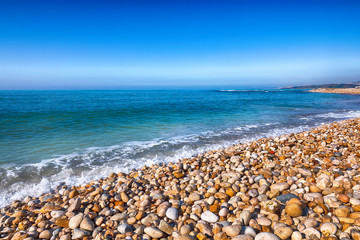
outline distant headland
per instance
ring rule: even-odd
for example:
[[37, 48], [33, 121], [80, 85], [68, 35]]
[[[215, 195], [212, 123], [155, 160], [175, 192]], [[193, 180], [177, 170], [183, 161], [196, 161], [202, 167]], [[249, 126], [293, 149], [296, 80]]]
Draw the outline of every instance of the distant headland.
[[329, 84], [313, 85], [293, 86], [282, 88], [285, 89], [312, 89], [308, 91], [310, 92], [323, 93], [328, 93], [349, 94], [360, 94], [360, 81], [349, 83]]

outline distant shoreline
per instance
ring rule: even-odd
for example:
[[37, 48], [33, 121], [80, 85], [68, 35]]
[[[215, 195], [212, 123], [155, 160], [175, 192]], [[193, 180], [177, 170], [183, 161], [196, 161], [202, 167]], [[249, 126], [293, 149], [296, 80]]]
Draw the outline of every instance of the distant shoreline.
[[360, 94], [360, 89], [358, 88], [317, 88], [319, 89], [315, 89], [309, 90], [309, 92], [322, 93], [329, 93], [346, 94]]

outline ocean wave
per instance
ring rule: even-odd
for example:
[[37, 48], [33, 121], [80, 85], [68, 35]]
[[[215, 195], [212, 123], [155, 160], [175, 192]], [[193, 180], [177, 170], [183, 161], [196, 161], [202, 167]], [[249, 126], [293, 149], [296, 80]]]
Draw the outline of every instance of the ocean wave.
[[258, 90], [260, 89], [256, 90], [240, 90], [230, 89], [228, 90], [224, 89], [222, 90], [216, 90], [219, 92], [269, 92], [269, 90]]
[[333, 112], [321, 114], [318, 114], [317, 117], [324, 118], [342, 119], [347, 118], [356, 118], [360, 117], [360, 111], [347, 111], [345, 112]]
[[331, 112], [318, 114], [307, 116], [302, 117], [299, 119], [304, 120], [312, 120], [322, 118], [320, 119], [338, 120], [343, 119], [356, 118], [360, 117], [360, 111], [339, 111], [337, 112]]

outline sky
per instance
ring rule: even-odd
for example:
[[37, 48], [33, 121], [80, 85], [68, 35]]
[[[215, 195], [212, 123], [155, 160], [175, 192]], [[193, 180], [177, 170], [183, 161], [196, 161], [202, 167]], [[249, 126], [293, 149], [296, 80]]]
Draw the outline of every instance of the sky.
[[250, 86], [283, 86], [335, 82], [360, 81], [360, 1], [306, 1], [273, 1], [269, 0], [259, 1], [210, 1], [136, 1], [81, 1], [42, 1], [0, 0], [0, 89], [113, 89], [162, 86], [166, 87], [233, 86], [245, 87]]

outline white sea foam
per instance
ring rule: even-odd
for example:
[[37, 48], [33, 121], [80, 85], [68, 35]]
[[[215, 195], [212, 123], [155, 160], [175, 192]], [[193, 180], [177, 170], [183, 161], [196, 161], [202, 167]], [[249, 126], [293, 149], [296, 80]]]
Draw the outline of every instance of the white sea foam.
[[326, 118], [340, 119], [347, 118], [356, 118], [360, 117], [360, 111], [348, 111], [346, 112], [333, 112], [322, 114], [318, 114], [317, 117]]
[[[210, 149], [215, 149], [223, 147], [223, 144], [214, 144], [196, 148], [192, 148], [190, 145], [186, 145], [177, 150], [173, 153], [166, 156], [155, 154], [150, 158], [143, 157], [136, 159], [124, 159], [123, 162], [114, 162], [114, 155], [102, 164], [94, 164], [95, 159], [91, 159], [92, 154], [85, 153], [82, 155], [71, 154], [57, 158], [45, 160], [35, 164], [29, 164], [15, 169], [20, 172], [31, 166], [36, 167], [37, 171], [45, 171], [49, 163], [54, 164], [62, 169], [61, 171], [54, 175], [42, 178], [39, 182], [31, 183], [25, 181], [12, 184], [9, 188], [0, 190], [0, 207], [4, 206], [10, 203], [14, 200], [21, 199], [28, 195], [33, 196], [37, 196], [50, 191], [62, 183], [69, 185], [80, 185], [95, 179], [97, 179], [108, 176], [111, 172], [125, 172], [125, 173], [134, 168], [139, 168], [145, 165], [150, 165], [162, 162], [168, 162], [177, 161], [178, 159], [187, 158]], [[76, 174], [76, 169], [70, 166], [73, 159], [80, 156], [84, 157], [86, 154], [90, 157], [85, 157], [88, 161], [81, 164], [87, 166], [89, 170], [85, 170], [79, 174]], [[108, 153], [114, 150], [119, 150], [117, 146], [112, 146], [107, 149], [92, 149], [96, 155], [104, 157]], [[126, 147], [122, 148], [125, 153], [137, 149], [139, 151], [145, 147], [157, 145], [156, 143], [147, 143], [142, 146]], [[12, 174], [14, 177], [15, 173]]]
[[239, 90], [231, 89], [229, 90], [218, 90], [216, 91], [225, 92], [270, 92], [267, 90]]
[[327, 113], [317, 114], [310, 116], [303, 117], [299, 118], [302, 120], [306, 120], [323, 119], [327, 119], [331, 120], [336, 119], [345, 119], [356, 118], [360, 117], [360, 111], [342, 111], [340, 112], [331, 112]]
[[242, 91], [240, 90], [219, 90], [217, 91], [226, 92], [233, 92]]

